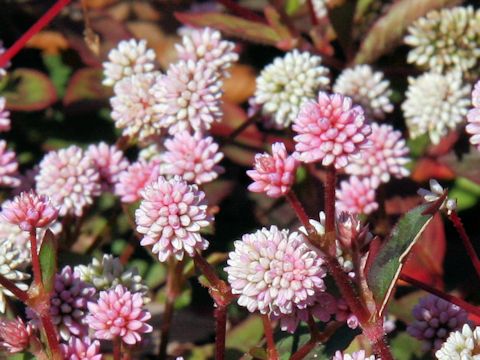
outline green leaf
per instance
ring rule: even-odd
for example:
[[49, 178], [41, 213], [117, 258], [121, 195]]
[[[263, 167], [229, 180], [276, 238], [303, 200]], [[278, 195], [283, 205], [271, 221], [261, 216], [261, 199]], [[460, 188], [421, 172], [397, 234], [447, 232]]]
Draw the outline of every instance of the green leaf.
[[270, 26], [263, 23], [247, 20], [240, 17], [222, 13], [209, 12], [197, 13], [184, 13], [176, 12], [175, 15], [178, 20], [184, 24], [199, 27], [204, 27], [208, 26], [217, 29], [230, 36], [244, 39], [250, 41], [263, 44], [275, 46], [283, 40], [281, 36]]
[[287, 14], [288, 15], [292, 15], [296, 13], [300, 8], [303, 4], [303, 2], [299, 0], [287, 0], [285, 3], [285, 11]]
[[263, 329], [262, 320], [260, 316], [256, 315], [252, 315], [242, 322], [230, 330], [227, 335], [226, 347], [230, 349], [235, 349], [240, 351], [244, 353], [250, 351], [250, 349], [259, 343], [263, 336]]
[[20, 68], [12, 71], [10, 78], [11, 83], [10, 83], [2, 94], [6, 99], [8, 109], [16, 111], [36, 111], [45, 109], [57, 101], [57, 96], [54, 85], [46, 75], [36, 70]]
[[385, 242], [374, 259], [367, 277], [367, 282], [376, 302], [379, 313], [381, 315], [396, 283], [406, 258], [414, 244], [433, 217], [431, 213], [427, 214], [422, 214], [433, 205], [431, 204], [423, 204], [411, 210], [404, 215], [393, 229], [389, 237]]
[[409, 360], [413, 359], [420, 358], [423, 353], [422, 348], [421, 350], [422, 344], [419, 340], [413, 340], [409, 334], [403, 332], [399, 334], [399, 335], [392, 339], [390, 343], [392, 351], [393, 357], [396, 360]]
[[477, 202], [480, 195], [480, 185], [466, 178], [462, 177], [458, 177], [455, 182], [454, 186], [449, 190], [449, 197], [457, 199], [457, 210], [464, 210], [473, 207]]
[[398, 44], [401, 40], [408, 26], [418, 18], [423, 16], [430, 11], [435, 9], [439, 9], [446, 6], [452, 6], [461, 2], [461, 0], [399, 0], [392, 5], [387, 13], [376, 22], [369, 31], [362, 43], [355, 59], [355, 63], [359, 64], [364, 63], [371, 63]]
[[71, 67], [66, 65], [63, 61], [61, 54], [43, 54], [43, 61], [50, 75], [52, 82], [55, 87], [57, 93], [60, 97], [64, 95], [67, 82], [72, 71]]
[[88, 104], [93, 107], [97, 107], [102, 105], [107, 102], [108, 98], [112, 95], [110, 88], [102, 85], [103, 74], [101, 69], [93, 68], [84, 68], [76, 71], [71, 78], [68, 84], [63, 101], [66, 106], [78, 105], [79, 109], [85, 110], [85, 104]]
[[29, 353], [16, 353], [14, 354], [10, 354], [8, 357], [9, 360], [32, 360], [36, 358], [31, 354]]
[[57, 242], [55, 237], [51, 230], [47, 229], [43, 238], [40, 249], [39, 257], [42, 276], [42, 282], [46, 291], [51, 292], [54, 287], [54, 279], [57, 268]]

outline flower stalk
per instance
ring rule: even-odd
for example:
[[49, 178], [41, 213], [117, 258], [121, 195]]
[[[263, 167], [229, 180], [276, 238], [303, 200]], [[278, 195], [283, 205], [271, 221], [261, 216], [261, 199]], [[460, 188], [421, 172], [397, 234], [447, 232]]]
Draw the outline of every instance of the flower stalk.
[[37, 239], [36, 228], [32, 228], [29, 232], [29, 236], [31, 248], [32, 265], [34, 278], [34, 283], [38, 286], [43, 286], [41, 274], [41, 270], [39, 257], [38, 250]]
[[273, 334], [273, 330], [271, 322], [268, 315], [263, 313], [262, 318], [263, 326], [264, 330], [264, 334], [266, 339], [267, 347], [268, 360], [278, 360], [279, 356], [276, 348]]

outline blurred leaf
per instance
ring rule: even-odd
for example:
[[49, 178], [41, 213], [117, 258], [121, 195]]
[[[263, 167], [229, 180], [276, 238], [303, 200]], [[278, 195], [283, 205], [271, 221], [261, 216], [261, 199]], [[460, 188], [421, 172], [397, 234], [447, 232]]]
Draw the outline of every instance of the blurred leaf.
[[450, 180], [455, 178], [455, 173], [446, 165], [433, 158], [427, 157], [418, 160], [416, 163], [411, 175], [412, 180], [419, 182], [424, 182], [428, 181], [433, 178], [440, 180]]
[[[208, 255], [207, 259], [206, 259], [209, 264], [215, 267], [219, 264], [224, 263], [227, 259], [229, 254], [225, 253], [215, 252], [209, 255]], [[190, 260], [185, 265], [183, 273], [186, 279], [195, 276], [195, 271], [194, 262]]]
[[390, 341], [390, 345], [392, 352], [394, 360], [410, 360], [419, 357], [423, 354], [422, 347], [422, 343], [415, 339], [415, 340], [408, 334], [404, 332], [400, 333]]
[[31, 354], [29, 353], [16, 353], [14, 354], [9, 354], [8, 357], [9, 360], [32, 360], [36, 358]]
[[51, 81], [55, 87], [57, 93], [60, 98], [64, 95], [67, 82], [72, 71], [71, 67], [64, 64], [63, 60], [61, 55], [55, 54], [45, 54], [43, 57], [43, 61], [49, 73]]
[[225, 156], [235, 163], [246, 167], [250, 167], [253, 165], [256, 152], [236, 145], [227, 145], [222, 148], [222, 150]]
[[469, 153], [462, 155], [461, 162], [454, 153], [450, 153], [444, 156], [439, 159], [442, 164], [444, 164], [454, 171], [456, 175], [466, 178], [475, 183], [480, 184], [480, 166], [477, 165], [480, 163], [480, 152], [472, 147]]
[[300, 8], [303, 4], [304, 2], [300, 0], [286, 0], [285, 5], [285, 11], [287, 14], [288, 15], [292, 15], [296, 13]]
[[57, 96], [54, 85], [46, 75], [36, 70], [30, 69], [21, 68], [13, 70], [10, 78], [13, 82], [13, 89], [7, 88], [2, 94], [6, 99], [6, 104], [8, 109], [16, 111], [36, 111], [45, 109], [57, 101]]
[[47, 229], [41, 243], [39, 254], [40, 265], [42, 274], [42, 282], [47, 293], [50, 293], [54, 288], [54, 281], [55, 275], [57, 268], [57, 245], [55, 237], [51, 230]]
[[166, 280], [166, 270], [165, 265], [162, 264], [158, 262], [153, 264], [149, 267], [147, 274], [143, 276], [145, 284], [151, 289], [156, 287], [162, 283]]
[[39, 49], [50, 55], [57, 55], [63, 50], [68, 49], [68, 41], [61, 32], [51, 31], [41, 31], [36, 34], [29, 40], [25, 46], [27, 47]]
[[65, 106], [70, 106], [76, 103], [84, 111], [90, 110], [84, 106], [89, 103], [92, 106], [97, 106], [102, 105], [107, 102], [107, 101], [112, 94], [111, 89], [102, 85], [103, 75], [102, 70], [97, 68], [84, 68], [76, 71], [71, 78], [68, 84], [63, 101]]
[[208, 183], [203, 186], [203, 190], [205, 193], [208, 200], [208, 204], [211, 206], [214, 205], [218, 205], [234, 190], [235, 184], [233, 181], [220, 179], [215, 181]]
[[253, 94], [255, 90], [255, 84], [256, 78], [254, 69], [251, 66], [243, 64], [234, 64], [230, 69], [231, 76], [225, 79], [223, 87], [224, 91], [224, 100], [235, 104], [240, 104], [246, 102]]
[[264, 8], [264, 13], [267, 21], [274, 30], [282, 40], [276, 44], [278, 48], [286, 51], [292, 49], [297, 46], [298, 41], [293, 36], [290, 30], [287, 26], [283, 24], [281, 16], [277, 10], [273, 6], [269, 5]]
[[431, 204], [423, 204], [411, 210], [402, 217], [393, 229], [389, 237], [384, 243], [377, 254], [367, 275], [367, 282], [377, 304], [379, 314], [383, 314], [384, 308], [389, 299], [407, 256], [415, 243], [432, 218], [432, 214], [424, 215], [422, 213], [431, 207]]
[[419, 157], [423, 155], [427, 148], [430, 143], [430, 140], [427, 134], [418, 137], [414, 139], [408, 139], [407, 141], [407, 145], [410, 151], [411, 156], [414, 157]]
[[104, 8], [118, 2], [118, 0], [84, 0], [87, 8], [95, 9]]
[[279, 333], [279, 338], [276, 342], [276, 347], [280, 355], [280, 360], [286, 360], [290, 359], [291, 355], [296, 351], [303, 345], [308, 342], [310, 338], [310, 334], [307, 327], [302, 322], [298, 327], [294, 334], [286, 333]]
[[366, 63], [371, 63], [391, 49], [399, 43], [405, 31], [410, 24], [418, 18], [432, 10], [441, 8], [447, 6], [452, 6], [461, 2], [461, 0], [398, 0], [391, 5], [388, 12], [375, 23], [369, 31], [362, 43], [355, 59], [355, 63], [359, 64]]
[[368, 9], [376, 0], [358, 0], [355, 12], [355, 19], [360, 20], [364, 16]]
[[449, 191], [449, 198], [457, 198], [457, 209], [462, 210], [467, 209], [474, 206], [477, 202], [480, 196], [480, 185], [466, 178], [460, 177], [457, 178], [453, 187]]
[[355, 12], [356, 4], [356, 0], [345, 0], [342, 5], [334, 7], [329, 10], [329, 18], [337, 36], [337, 38], [346, 56], [349, 57], [350, 55], [352, 36], [351, 37], [354, 16]]
[[175, 15], [178, 20], [184, 24], [197, 27], [204, 27], [208, 26], [221, 31], [229, 36], [241, 38], [252, 42], [275, 46], [284, 40], [272, 27], [266, 24], [248, 20], [235, 16], [227, 14], [211, 12], [186, 13], [176, 12]]
[[429, 225], [422, 234], [419, 239], [413, 247], [411, 252], [406, 261], [401, 273], [405, 274], [431, 286], [439, 289], [443, 289], [443, 263], [446, 252], [446, 238], [444, 226], [442, 218], [440, 214], [436, 214]]
[[244, 353], [249, 351], [253, 347], [259, 343], [263, 336], [263, 329], [262, 320], [259, 315], [252, 315], [245, 320], [228, 331], [227, 335], [226, 346], [227, 348], [231, 348], [239, 350]]
[[414, 317], [412, 313], [413, 307], [418, 303], [420, 298], [424, 297], [427, 293], [423, 291], [416, 291], [403, 296], [398, 299], [392, 299], [388, 307], [388, 313], [392, 315], [399, 320], [405, 323], [405, 324], [409, 324], [414, 321]]

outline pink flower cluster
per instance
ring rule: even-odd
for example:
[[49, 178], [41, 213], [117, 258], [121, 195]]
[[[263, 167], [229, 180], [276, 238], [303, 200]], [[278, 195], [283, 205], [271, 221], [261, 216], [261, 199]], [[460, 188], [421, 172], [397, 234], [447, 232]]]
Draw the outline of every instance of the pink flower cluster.
[[378, 204], [375, 200], [375, 189], [370, 178], [359, 178], [355, 176], [351, 176], [348, 181], [342, 181], [340, 184], [340, 188], [336, 192], [337, 201], [336, 204], [338, 211], [344, 211], [359, 214], [370, 214], [378, 208]]
[[100, 352], [100, 342], [96, 340], [92, 341], [89, 337], [77, 338], [79, 337], [71, 337], [67, 344], [61, 344], [61, 350], [63, 355], [65, 359], [70, 360], [102, 360], [102, 355]]
[[32, 334], [33, 329], [30, 324], [25, 324], [22, 319], [18, 317], [18, 318], [14, 320], [0, 319], [0, 348], [11, 354], [21, 352], [25, 350], [29, 345]]
[[89, 146], [86, 152], [86, 156], [90, 158], [100, 175], [100, 179], [103, 189], [106, 190], [110, 189], [112, 185], [118, 181], [119, 174], [123, 171], [126, 170], [129, 164], [125, 158], [123, 152], [119, 150], [116, 146], [108, 146], [105, 142], [101, 142], [98, 144]]
[[125, 203], [133, 203], [137, 201], [141, 198], [141, 192], [145, 187], [158, 178], [159, 174], [159, 165], [155, 162], [148, 162], [140, 160], [130, 165], [126, 170], [125, 170], [118, 174], [118, 180], [115, 186], [114, 193], [121, 198], [121, 201]]

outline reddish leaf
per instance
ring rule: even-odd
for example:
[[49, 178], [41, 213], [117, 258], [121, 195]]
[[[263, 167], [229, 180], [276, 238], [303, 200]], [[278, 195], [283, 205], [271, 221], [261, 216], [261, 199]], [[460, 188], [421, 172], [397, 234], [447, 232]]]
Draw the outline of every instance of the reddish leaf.
[[413, 248], [402, 270], [402, 274], [407, 275], [431, 286], [439, 289], [443, 289], [443, 262], [446, 252], [446, 239], [443, 221], [440, 215], [436, 214], [433, 219]]
[[179, 21], [187, 25], [199, 27], [204, 27], [208, 26], [219, 30], [232, 37], [238, 37], [253, 42], [276, 46], [286, 40], [275, 29], [268, 25], [258, 22], [248, 20], [235, 16], [227, 14], [212, 12], [184, 13], [178, 12], [174, 14]]
[[86, 101], [89, 105], [102, 104], [111, 96], [111, 89], [102, 85], [103, 74], [101, 69], [97, 68], [84, 68], [76, 71], [68, 83], [63, 101], [65, 106], [70, 106], [76, 103], [80, 103], [80, 101], [84, 107]]
[[463, 154], [461, 162], [454, 153], [450, 152], [450, 153], [440, 158], [439, 161], [442, 164], [449, 167], [454, 172], [457, 177], [459, 176], [464, 177], [480, 185], [480, 167], [477, 165], [480, 164], [480, 152], [472, 149], [468, 154]]
[[11, 80], [13, 83], [12, 89], [5, 90], [2, 94], [6, 99], [7, 108], [16, 111], [36, 111], [44, 109], [51, 105], [57, 101], [57, 96], [54, 85], [46, 75], [36, 70], [20, 68], [15, 70], [11, 74]]
[[211, 182], [204, 185], [203, 188], [204, 191], [208, 200], [209, 205], [219, 205], [223, 199], [227, 197], [232, 191], [235, 185], [234, 181], [222, 180], [218, 180]]
[[416, 206], [421, 203], [421, 199], [419, 196], [415, 196], [405, 197], [396, 196], [385, 201], [385, 210], [386, 214], [391, 215], [402, 215]]
[[436, 157], [444, 155], [450, 152], [457, 141], [459, 139], [460, 135], [458, 131], [450, 131], [446, 136], [442, 137], [442, 138], [439, 144], [434, 145], [432, 144], [427, 150], [427, 154], [428, 154], [433, 157]]
[[257, 152], [247, 149], [246, 149], [236, 145], [227, 145], [221, 148], [226, 157], [232, 161], [240, 165], [247, 167], [252, 167], [254, 161], [254, 157]]
[[450, 180], [455, 178], [455, 174], [450, 167], [446, 165], [441, 163], [435, 159], [429, 158], [421, 158], [416, 164], [411, 176], [412, 179], [417, 182], [424, 182], [429, 180], [433, 178], [443, 180]]

